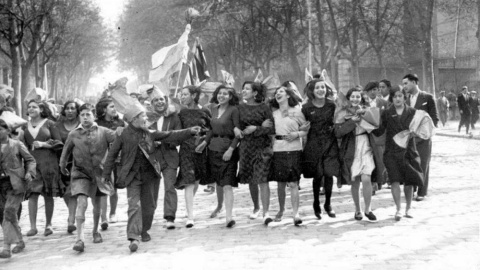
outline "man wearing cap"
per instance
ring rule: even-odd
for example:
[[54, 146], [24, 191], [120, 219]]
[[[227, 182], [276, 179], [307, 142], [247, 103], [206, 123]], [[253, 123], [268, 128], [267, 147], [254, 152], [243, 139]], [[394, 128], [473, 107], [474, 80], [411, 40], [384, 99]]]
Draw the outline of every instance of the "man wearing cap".
[[194, 127], [187, 129], [175, 131], [156, 131], [152, 132], [147, 129], [146, 124], [147, 117], [144, 109], [138, 102], [134, 105], [128, 106], [124, 114], [124, 118], [129, 124], [120, 135], [117, 136], [107, 156], [103, 173], [104, 178], [109, 179], [120, 150], [121, 152], [121, 170], [116, 185], [120, 188], [127, 188], [128, 209], [127, 237], [130, 242], [129, 248], [131, 252], [135, 252], [138, 248], [140, 236], [143, 231], [142, 211], [154, 209], [155, 205], [155, 199], [152, 195], [157, 179], [161, 177], [161, 170], [160, 161], [157, 156], [154, 141], [160, 141], [163, 143], [173, 143], [180, 144], [180, 142], [189, 138], [200, 131], [200, 127]]
[[[178, 144], [174, 143], [165, 143], [158, 143], [156, 155], [159, 161], [164, 180], [164, 187], [165, 191], [164, 202], [164, 218], [167, 222], [166, 225], [167, 229], [174, 229], [175, 227], [174, 223], [176, 215], [178, 198], [176, 190], [174, 186], [177, 176], [177, 171], [179, 164], [179, 155], [177, 149]], [[169, 108], [168, 96], [159, 95], [152, 98], [151, 102], [153, 106], [152, 107], [156, 114], [156, 116], [150, 119], [153, 123], [149, 128], [153, 130], [163, 131], [178, 130], [183, 129], [177, 113]], [[143, 212], [144, 217], [143, 221], [144, 231], [142, 234], [142, 242], [150, 238], [146, 232], [150, 227], [153, 220], [153, 211], [150, 216], [145, 216], [146, 212]], [[158, 196], [159, 186], [159, 182], [154, 191], [155, 201]]]
[[464, 124], [466, 127], [466, 134], [470, 133], [469, 132], [471, 114], [470, 101], [467, 85], [462, 87], [462, 92], [458, 95], [457, 100], [459, 110], [461, 118], [459, 123], [458, 132], [462, 131], [461, 130], [461, 128]]
[[445, 126], [446, 121], [448, 120], [448, 116], [449, 102], [446, 97], [445, 95], [445, 91], [441, 91], [440, 94], [440, 96], [437, 100], [437, 104], [440, 120], [441, 121], [443, 126]]
[[469, 100], [470, 100], [471, 116], [471, 128], [474, 129], [475, 129], [475, 123], [478, 121], [479, 117], [479, 99], [478, 99], [476, 91], [471, 91]]
[[[423, 110], [427, 112], [431, 118], [436, 128], [439, 118], [438, 117], [435, 101], [432, 95], [419, 89], [418, 84], [419, 78], [414, 74], [408, 74], [403, 77], [402, 82], [405, 90], [410, 95], [406, 104], [418, 110]], [[415, 138], [416, 146], [420, 156], [422, 169], [424, 176], [424, 185], [418, 188], [418, 190], [416, 201], [423, 201], [428, 192], [429, 176], [429, 166], [432, 148], [432, 143], [431, 139], [425, 140], [419, 138]]]

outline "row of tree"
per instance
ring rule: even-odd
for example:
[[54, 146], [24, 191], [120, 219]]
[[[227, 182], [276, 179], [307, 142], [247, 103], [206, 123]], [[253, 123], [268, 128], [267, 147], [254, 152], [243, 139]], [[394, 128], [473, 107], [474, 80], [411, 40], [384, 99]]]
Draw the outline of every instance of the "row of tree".
[[434, 18], [434, 7], [456, 17], [458, 6], [463, 18], [478, 18], [478, 11], [476, 7], [480, 0], [460, 0], [456, 1], [442, 0], [260, 0], [167, 0], [160, 2], [153, 0], [131, 0], [121, 21], [120, 60], [123, 68], [137, 71], [140, 78], [146, 78], [150, 65], [150, 56], [161, 47], [172, 44], [181, 33], [186, 19], [181, 15], [189, 7], [195, 8], [198, 12], [189, 12], [188, 16], [192, 23], [192, 35], [200, 37], [213, 75], [220, 74], [219, 69], [225, 69], [236, 76], [237, 81], [241, 82], [247, 77], [251, 78], [259, 69], [269, 72], [277, 71], [282, 78], [288, 78], [301, 82], [304, 77], [303, 71], [307, 64], [309, 43], [313, 49], [313, 58], [316, 66], [329, 70], [335, 80], [338, 60], [345, 59], [350, 61], [352, 69], [352, 84], [360, 84], [359, 67], [362, 60], [373, 59], [381, 70], [381, 76], [386, 78], [387, 66], [392, 63], [398, 64], [406, 70], [412, 65], [412, 60], [422, 59], [424, 89], [432, 91], [434, 83], [433, 72], [432, 25]]
[[0, 0], [0, 52], [10, 61], [12, 85], [15, 91], [14, 105], [18, 111], [22, 111], [22, 100], [31, 89], [48, 85], [49, 96], [59, 99], [78, 97], [84, 95], [89, 79], [96, 73], [101, 72], [107, 61], [114, 45], [112, 35], [104, 23], [97, 6], [91, 0]]

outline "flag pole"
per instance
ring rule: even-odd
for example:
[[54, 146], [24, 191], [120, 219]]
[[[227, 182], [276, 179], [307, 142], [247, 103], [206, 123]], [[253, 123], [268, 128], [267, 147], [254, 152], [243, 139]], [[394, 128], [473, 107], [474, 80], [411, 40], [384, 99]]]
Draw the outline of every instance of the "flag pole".
[[175, 98], [177, 97], [178, 89], [180, 81], [181, 73], [183, 69], [183, 64], [184, 66], [183, 60], [180, 64], [180, 67], [178, 73], [178, 78], [175, 90], [174, 97]]

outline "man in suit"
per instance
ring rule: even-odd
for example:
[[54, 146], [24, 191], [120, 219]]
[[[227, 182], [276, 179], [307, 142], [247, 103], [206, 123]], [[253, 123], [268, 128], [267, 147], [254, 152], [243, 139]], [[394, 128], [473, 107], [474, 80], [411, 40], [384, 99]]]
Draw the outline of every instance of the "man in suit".
[[466, 127], [466, 134], [470, 133], [469, 132], [471, 114], [470, 101], [467, 85], [462, 87], [462, 92], [458, 95], [457, 100], [459, 110], [461, 118], [460, 119], [459, 127], [458, 128], [458, 132], [460, 132], [462, 126], [465, 125]]
[[445, 91], [441, 91], [440, 93], [440, 97], [437, 99], [437, 103], [440, 120], [441, 121], [443, 126], [445, 126], [445, 124], [448, 119], [449, 102], [445, 95]]
[[478, 99], [476, 91], [471, 91], [470, 94], [470, 103], [469, 103], [471, 110], [471, 128], [474, 129], [475, 129], [475, 123], [478, 121], [479, 117], [479, 99]]
[[[179, 155], [177, 149], [178, 144], [172, 143], [159, 143], [157, 146], [157, 150], [156, 154], [160, 163], [162, 173], [165, 187], [164, 206], [164, 218], [167, 222], [166, 225], [167, 229], [175, 229], [175, 224], [174, 223], [176, 215], [178, 200], [177, 193], [174, 185], [176, 181], [177, 173], [177, 169], [179, 165]], [[150, 119], [153, 123], [148, 127], [153, 130], [164, 131], [180, 130], [182, 128], [180, 120], [173, 106], [169, 108], [169, 101], [167, 96], [158, 96], [151, 99], [152, 108], [156, 114]], [[151, 226], [153, 219], [153, 215], [144, 217], [143, 223]], [[155, 190], [155, 200], [159, 199], [158, 198], [159, 185]]]
[[[420, 90], [418, 86], [418, 77], [414, 74], [408, 74], [403, 77], [402, 83], [406, 91], [410, 96], [407, 100], [408, 105], [418, 110], [424, 110], [429, 114], [435, 126], [437, 127], [438, 119], [435, 101], [432, 95]], [[432, 144], [431, 139], [425, 140], [419, 138], [415, 138], [415, 143], [421, 159], [421, 165], [424, 175], [424, 183], [423, 187], [419, 187], [416, 200], [421, 202], [427, 196], [429, 181], [429, 165], [431, 156]]]
[[457, 95], [453, 92], [455, 91], [451, 90], [447, 97], [450, 107], [449, 106], [450, 115], [451, 113], [450, 118], [452, 120], [456, 120], [457, 104]]

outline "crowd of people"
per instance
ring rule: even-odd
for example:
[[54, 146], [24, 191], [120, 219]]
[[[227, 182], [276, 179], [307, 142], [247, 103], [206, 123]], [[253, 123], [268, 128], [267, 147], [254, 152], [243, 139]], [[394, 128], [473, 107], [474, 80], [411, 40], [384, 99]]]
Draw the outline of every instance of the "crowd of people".
[[[364, 87], [350, 88], [344, 97], [346, 103], [341, 104], [330, 83], [323, 78], [315, 78], [306, 85], [303, 99], [293, 81], [285, 81], [268, 99], [265, 84], [246, 80], [239, 95], [234, 88], [222, 85], [213, 92], [209, 105], [200, 106], [199, 100], [202, 93], [199, 86], [186, 86], [179, 91], [180, 109], [174, 109], [168, 96], [159, 95], [149, 98], [149, 111], [140, 105], [128, 106], [120, 118], [114, 104], [115, 97], [104, 97], [95, 105], [67, 100], [56, 118], [46, 102], [34, 99], [28, 102], [28, 123], [18, 131], [0, 118], [1, 167], [0, 194], [4, 245], [0, 258], [7, 258], [22, 251], [25, 247], [18, 221], [23, 200], [28, 200], [29, 228], [26, 237], [38, 234], [37, 220], [38, 200], [41, 194], [45, 201], [45, 237], [53, 233], [54, 197], [63, 197], [68, 210], [67, 232], [77, 234], [73, 250], [84, 252], [86, 241], [84, 227], [89, 197], [93, 206], [93, 243], [103, 242], [99, 229], [106, 230], [109, 222], [116, 222], [117, 189], [126, 188], [128, 207], [127, 239], [132, 253], [138, 249], [140, 241], [149, 241], [151, 237], [148, 232], [152, 225], [159, 195], [160, 179], [164, 180], [163, 216], [167, 229], [174, 229], [178, 202], [177, 190], [184, 190], [187, 216], [185, 227], [190, 228], [195, 225], [194, 202], [199, 185], [216, 185], [217, 204], [210, 217], [215, 217], [225, 208], [225, 227], [234, 227], [235, 186], [248, 184], [253, 206], [251, 220], [260, 217], [265, 225], [284, 218], [287, 187], [291, 197], [292, 221], [297, 226], [301, 225], [299, 186], [300, 177], [313, 178], [313, 213], [318, 219], [322, 218], [320, 194], [324, 193], [323, 209], [330, 218], [337, 217], [331, 201], [334, 178], [339, 186], [350, 185], [354, 205], [352, 209], [354, 219], [376, 221], [372, 199], [377, 189], [388, 183], [396, 206], [395, 219], [412, 218], [411, 203], [417, 191], [416, 201], [423, 201], [428, 194], [429, 165], [432, 146], [431, 139], [419, 137], [412, 133], [405, 137], [404, 143], [399, 143], [399, 136], [410, 130], [412, 125], [432, 127], [438, 123], [437, 108], [433, 96], [419, 89], [417, 75], [408, 74], [403, 78], [401, 86], [392, 86], [390, 81], [370, 82]], [[278, 213], [270, 217], [270, 181], [277, 182]], [[378, 122], [372, 126], [363, 124], [367, 115], [374, 115], [377, 110]], [[400, 196], [402, 183], [406, 200], [406, 207], [403, 213]], [[427, 121], [418, 121], [416, 111], [426, 111]], [[360, 186], [362, 187], [363, 209], [360, 199]], [[110, 211], [107, 217], [108, 200], [110, 204]]]
[[440, 120], [443, 126], [445, 126], [448, 120], [457, 120], [457, 112], [459, 113], [460, 119], [458, 128], [458, 132], [461, 132], [461, 129], [464, 125], [466, 129], [466, 134], [469, 134], [470, 127], [473, 131], [475, 129], [475, 125], [478, 120], [480, 116], [479, 108], [480, 104], [478, 96], [476, 91], [469, 91], [467, 86], [463, 86], [460, 94], [456, 95], [453, 90], [446, 96], [445, 91], [441, 91], [438, 99], [437, 100], [438, 111]]

